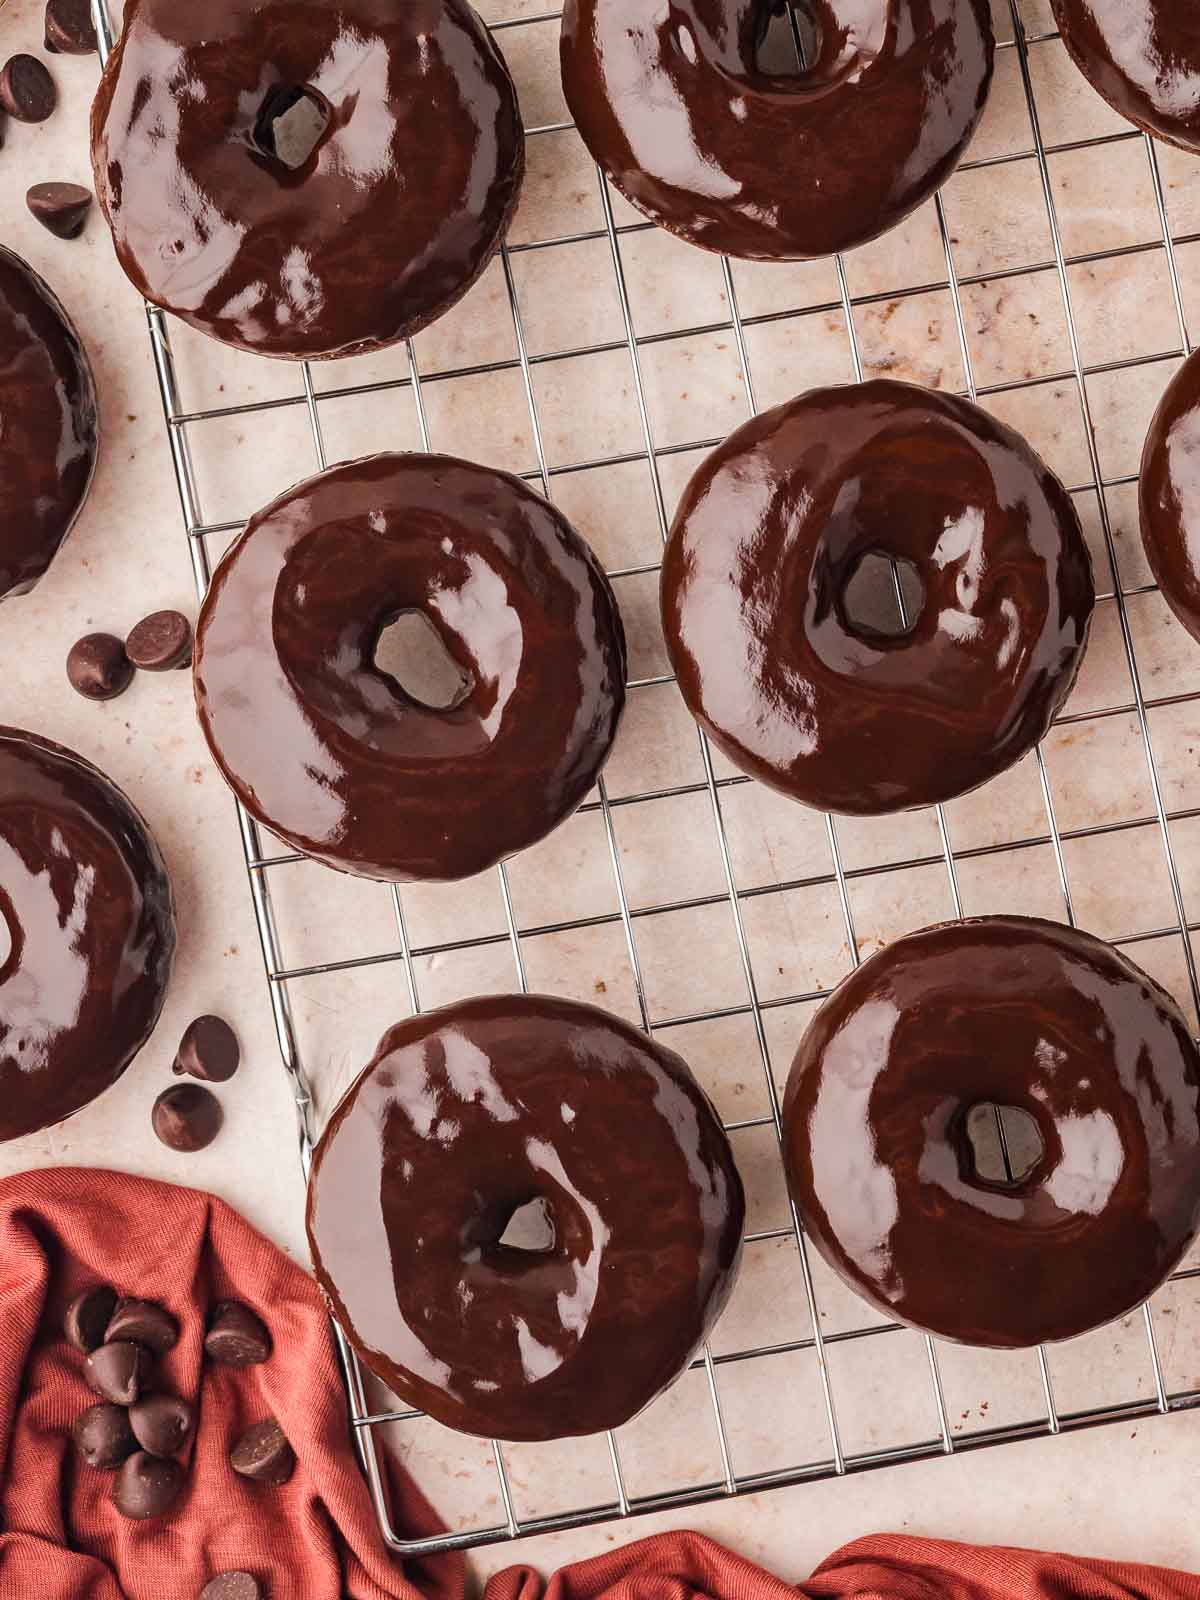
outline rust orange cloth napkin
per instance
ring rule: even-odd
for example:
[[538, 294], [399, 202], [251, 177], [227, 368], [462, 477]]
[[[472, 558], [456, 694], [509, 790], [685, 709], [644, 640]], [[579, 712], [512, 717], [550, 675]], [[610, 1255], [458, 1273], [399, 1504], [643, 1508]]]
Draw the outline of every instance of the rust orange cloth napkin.
[[[210, 1195], [113, 1172], [57, 1168], [0, 1180], [0, 1600], [194, 1600], [209, 1577], [226, 1568], [246, 1568], [260, 1577], [268, 1600], [465, 1600], [466, 1566], [459, 1556], [403, 1565], [386, 1554], [349, 1441], [345, 1400], [323, 1303], [310, 1277], [230, 1208]], [[1200, 1579], [1165, 1569], [884, 1535], [858, 1541], [833, 1555], [798, 1590], [699, 1534], [681, 1531], [638, 1541], [562, 1570], [545, 1583], [531, 1568], [514, 1566], [489, 1580], [485, 1600], [883, 1600], [1200, 1600]], [[74, 1417], [95, 1399], [82, 1378], [83, 1358], [60, 1337], [63, 1311], [76, 1292], [98, 1280], [165, 1305], [181, 1324], [180, 1342], [158, 1366], [163, 1387], [197, 1402], [200, 1421], [188, 1449], [186, 1489], [170, 1515], [148, 1523], [128, 1523], [110, 1504], [112, 1477], [80, 1466], [69, 1435]], [[257, 1311], [272, 1330], [275, 1352], [263, 1366], [234, 1370], [204, 1362], [202, 1344], [207, 1309], [220, 1298], [239, 1298]], [[298, 1465], [289, 1484], [272, 1490], [238, 1478], [228, 1466], [229, 1447], [246, 1425], [275, 1414], [296, 1450]], [[392, 1470], [396, 1524], [418, 1535], [437, 1526], [432, 1510], [404, 1473]]]
[[853, 1542], [827, 1558], [804, 1584], [793, 1587], [703, 1536], [683, 1531], [658, 1535], [560, 1571], [544, 1584], [530, 1568], [514, 1567], [495, 1576], [487, 1586], [485, 1600], [798, 1600], [952, 1600], [1200, 1600], [1200, 1577], [1143, 1565], [1090, 1560], [1004, 1547], [982, 1547], [898, 1535], [876, 1535]]
[[[114, 1172], [53, 1168], [0, 1181], [0, 1600], [194, 1600], [207, 1580], [222, 1569], [247, 1569], [260, 1577], [271, 1600], [461, 1600], [464, 1564], [453, 1558], [410, 1572], [420, 1591], [385, 1550], [348, 1435], [346, 1404], [327, 1319], [317, 1289], [307, 1274], [223, 1202], [203, 1193]], [[63, 1310], [76, 1293], [95, 1281], [110, 1282], [120, 1293], [159, 1301], [180, 1321], [180, 1340], [157, 1367], [162, 1387], [198, 1404], [198, 1423], [187, 1451], [186, 1489], [169, 1515], [142, 1524], [124, 1520], [111, 1504], [112, 1477], [79, 1464], [69, 1432], [74, 1418], [97, 1399], [82, 1378], [83, 1358], [61, 1336]], [[234, 1369], [206, 1362], [202, 1348], [207, 1309], [222, 1297], [241, 1300], [258, 1312], [272, 1332], [275, 1353], [262, 1366]], [[276, 1415], [297, 1454], [297, 1471], [283, 1488], [265, 1488], [238, 1477], [227, 1464], [230, 1446], [247, 1426], [267, 1415]], [[432, 1531], [437, 1519], [409, 1481], [397, 1479], [396, 1515], [417, 1532]]]

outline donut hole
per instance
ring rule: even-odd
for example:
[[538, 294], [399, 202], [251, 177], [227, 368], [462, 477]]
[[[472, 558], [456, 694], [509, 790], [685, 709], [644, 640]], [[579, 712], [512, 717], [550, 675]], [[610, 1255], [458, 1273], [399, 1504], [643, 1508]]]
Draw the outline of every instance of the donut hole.
[[845, 624], [849, 631], [867, 639], [902, 638], [911, 633], [924, 606], [925, 596], [924, 586], [916, 564], [905, 558], [894, 558], [880, 550], [869, 550], [856, 562], [842, 591], [841, 606]]
[[1041, 1161], [1046, 1148], [1036, 1119], [1022, 1108], [983, 1101], [971, 1106], [966, 1114], [964, 1125], [965, 1141], [973, 1177], [989, 1185], [1016, 1188], [1024, 1184]]
[[13, 924], [10, 919], [11, 913], [2, 896], [0, 896], [0, 977], [7, 976], [7, 970], [15, 955], [16, 945]]
[[521, 1203], [512, 1210], [496, 1242], [500, 1247], [530, 1255], [546, 1255], [555, 1249], [556, 1232], [550, 1206], [544, 1197], [536, 1196]]
[[297, 170], [305, 165], [323, 136], [330, 119], [330, 110], [324, 98], [308, 86], [280, 84], [271, 89], [264, 101], [254, 125], [253, 142], [261, 153], [291, 170]]
[[465, 699], [473, 686], [471, 677], [453, 657], [437, 627], [422, 611], [406, 610], [389, 619], [378, 634], [373, 652], [375, 669], [393, 680], [407, 697], [430, 710], [451, 710]]
[[822, 38], [820, 24], [813, 10], [801, 0], [791, 4], [781, 4], [775, 0], [764, 8], [760, 39], [755, 60], [759, 71], [774, 77], [803, 76], [820, 55]]

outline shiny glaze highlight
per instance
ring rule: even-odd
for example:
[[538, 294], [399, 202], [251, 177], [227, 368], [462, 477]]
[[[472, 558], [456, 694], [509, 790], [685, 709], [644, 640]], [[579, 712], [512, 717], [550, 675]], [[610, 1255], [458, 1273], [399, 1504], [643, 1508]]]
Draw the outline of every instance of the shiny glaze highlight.
[[[225, 343], [287, 359], [342, 356], [400, 341], [440, 315], [468, 289], [493, 255], [517, 201], [524, 162], [523, 135], [514, 87], [499, 51], [465, 0], [230, 0], [200, 7], [169, 0], [128, 0], [122, 36], [103, 74], [91, 121], [95, 185], [125, 271], [142, 295]], [[328, 123], [305, 163], [293, 170], [255, 142], [260, 115], [271, 96], [301, 88], [328, 114]]]
[[0, 1139], [10, 1140], [57, 1123], [95, 1098], [120, 1077], [152, 1031], [164, 1001], [175, 948], [175, 924], [171, 891], [162, 857], [142, 818], [111, 781], [79, 756], [36, 735], [4, 727], [0, 731], [0, 916], [10, 936], [0, 942]]
[[[317, 1147], [309, 1182], [307, 1223], [316, 1276], [340, 1325], [368, 1366], [400, 1397], [461, 1431], [515, 1440], [538, 1440], [592, 1433], [622, 1425], [679, 1375], [715, 1321], [732, 1286], [741, 1246], [745, 1199], [727, 1139], [707, 1099], [680, 1057], [598, 1008], [546, 997], [519, 995], [475, 999], [407, 1020], [386, 1033], [373, 1060], [336, 1109]], [[540, 1201], [551, 1232], [546, 1248], [526, 1251], [500, 1241], [515, 1210]]]
[[[295, 847], [347, 872], [392, 880], [465, 878], [545, 836], [581, 802], [606, 759], [624, 706], [625, 641], [613, 592], [590, 550], [557, 510], [517, 478], [448, 456], [385, 454], [338, 466], [292, 488], [254, 517], [219, 565], [202, 608], [196, 634], [194, 680], [200, 723], [222, 773], [252, 814]], [[386, 624], [410, 610], [423, 613], [468, 681], [463, 698], [444, 711], [421, 704], [374, 664], [375, 643]]]
[[[661, 600], [666, 641], [684, 700], [718, 746], [741, 769], [812, 807], [852, 814], [879, 814], [947, 800], [980, 785], [1018, 760], [1042, 737], [1071, 687], [1085, 647], [1095, 597], [1090, 560], [1075, 510], [1064, 488], [1020, 436], [966, 401], [887, 380], [814, 391], [747, 422], [704, 461], [684, 492], [665, 553]], [[844, 594], [863, 558], [873, 552], [912, 562], [923, 584], [923, 603], [906, 633], [891, 637], [855, 625], [845, 611]]]
[[0, 599], [30, 591], [49, 566], [70, 531], [91, 485], [97, 456], [97, 404], [91, 368], [73, 325], [49, 287], [19, 256], [0, 245]]
[[773, 7], [767, 0], [565, 0], [561, 52], [566, 99], [587, 147], [624, 195], [651, 219], [695, 244], [740, 257], [770, 260], [818, 257], [856, 246], [886, 231], [923, 202], [950, 175], [974, 132], [985, 104], [993, 69], [994, 41], [988, 0], [812, 0], [808, 7], [819, 27], [821, 48], [800, 76], [772, 75], [758, 69], [759, 50]]
[[1169, 385], [1151, 423], [1143, 453], [1139, 485], [1141, 533], [1147, 557], [1164, 598], [1185, 628], [1200, 642], [1200, 351], [1189, 358]]
[[[807, 1030], [791, 1069], [784, 1102], [785, 1154], [791, 1192], [809, 1236], [835, 1270], [882, 1312], [949, 1340], [1001, 1348], [1069, 1338], [1126, 1314], [1154, 1292], [1179, 1262], [1200, 1225], [1200, 1056], [1175, 1001], [1122, 955], [1092, 936], [1056, 924], [1017, 917], [995, 917], [938, 926], [907, 936], [870, 958], [837, 988]], [[965, 1125], [971, 1107], [988, 1103], [1021, 1109], [1034, 1120], [1042, 1141], [1042, 1156], [1019, 1183], [994, 1182], [978, 1176]]]
[[1145, 131], [1200, 155], [1200, 11], [1193, 0], [1050, 0], [1065, 47], [1089, 82], [1120, 114]]

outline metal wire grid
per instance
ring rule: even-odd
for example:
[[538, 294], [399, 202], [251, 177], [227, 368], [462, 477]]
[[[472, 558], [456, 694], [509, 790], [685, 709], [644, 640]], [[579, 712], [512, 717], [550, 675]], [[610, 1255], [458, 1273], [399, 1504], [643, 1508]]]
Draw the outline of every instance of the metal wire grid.
[[[1167, 812], [1150, 733], [1147, 709], [1200, 700], [1200, 692], [1147, 699], [1143, 691], [1125, 600], [1154, 586], [1122, 587], [1106, 493], [1136, 480], [1102, 475], [1086, 378], [1160, 361], [1192, 351], [1175, 251], [1200, 235], [1172, 235], [1154, 143], [1133, 131], [1048, 147], [1044, 142], [1030, 73], [1029, 48], [1057, 35], [1026, 32], [1016, 0], [1009, 0], [1014, 37], [998, 48], [1015, 51], [1033, 136], [1033, 148], [963, 164], [962, 171], [1035, 158], [1053, 245], [1052, 261], [960, 277], [940, 195], [935, 202], [946, 280], [890, 293], [851, 297], [844, 261], [835, 259], [840, 299], [815, 310], [843, 312], [855, 378], [864, 377], [853, 310], [869, 303], [949, 289], [968, 394], [974, 399], [1039, 384], [1072, 383], [1085, 429], [1091, 478], [1071, 491], [1095, 490], [1133, 702], [1060, 718], [1064, 721], [1135, 715], [1147, 756], [1154, 816], [1060, 830], [1042, 751], [1035, 753], [1047, 831], [1033, 838], [954, 851], [942, 807], [935, 810], [941, 853], [875, 867], [844, 868], [835, 819], [824, 819], [834, 872], [759, 889], [739, 889], [723, 813], [722, 794], [750, 779], [716, 775], [708, 742], [697, 729], [704, 781], [610, 799], [602, 778], [586, 808], [601, 815], [620, 911], [519, 930], [504, 864], [497, 869], [506, 933], [414, 947], [399, 892], [391, 890], [397, 939], [395, 952], [287, 968], [282, 958], [269, 881], [271, 869], [304, 858], [265, 850], [259, 828], [239, 805], [237, 812], [280, 1050], [295, 1093], [302, 1164], [307, 1173], [314, 1137], [309, 1082], [298, 1046], [287, 983], [303, 976], [400, 962], [413, 1011], [422, 1009], [415, 964], [420, 957], [508, 942], [519, 986], [528, 987], [521, 940], [611, 922], [622, 927], [643, 1026], [650, 1032], [745, 1013], [752, 1020], [769, 1106], [768, 1115], [725, 1123], [729, 1131], [764, 1126], [781, 1135], [780, 1099], [771, 1067], [764, 1015], [773, 1008], [822, 999], [828, 990], [761, 999], [742, 913], [743, 903], [758, 894], [833, 883], [853, 961], [859, 958], [848, 882], [871, 873], [942, 864], [956, 914], [963, 915], [957, 865], [973, 857], [1049, 844], [1052, 849], [1068, 918], [1075, 921], [1063, 841], [1158, 825], [1177, 923], [1112, 941], [1125, 946], [1176, 934], [1181, 938], [1192, 996], [1200, 1010], [1200, 992], [1187, 915], [1170, 833], [1170, 823], [1200, 815], [1200, 807]], [[416, 1417], [417, 1411], [372, 1411], [359, 1362], [336, 1327], [355, 1436], [387, 1546], [404, 1556], [467, 1548], [919, 1459], [1200, 1405], [1200, 1387], [1168, 1392], [1150, 1306], [1143, 1309], [1147, 1354], [1153, 1376], [1153, 1397], [1069, 1412], [1059, 1410], [1044, 1349], [1037, 1352], [1045, 1413], [1022, 1423], [953, 1435], [934, 1341], [923, 1341], [938, 1429], [933, 1437], [898, 1447], [851, 1451], [844, 1445], [827, 1351], [832, 1345], [900, 1331], [894, 1323], [823, 1333], [806, 1240], [793, 1209], [789, 1226], [747, 1233], [748, 1243], [791, 1237], [796, 1247], [812, 1336], [714, 1354], [706, 1347], [693, 1364], [705, 1378], [722, 1471], [710, 1482], [638, 1495], [627, 1490], [617, 1438], [607, 1435], [613, 1493], [598, 1503], [529, 1518], [517, 1515], [502, 1445], [491, 1443], [503, 1521], [417, 1539], [405, 1538], [393, 1523], [377, 1428]], [[656, 447], [639, 351], [667, 335], [637, 335], [622, 260], [622, 238], [652, 226], [641, 222], [617, 225], [607, 184], [597, 170], [604, 228], [504, 248], [500, 254], [518, 360], [422, 376], [410, 342], [407, 379], [321, 392], [321, 400], [411, 386], [423, 449], [431, 446], [422, 385], [511, 366], [519, 368], [529, 412], [537, 469], [524, 474], [550, 495], [554, 477], [593, 466], [643, 460], [649, 468], [660, 535], [666, 538], [670, 521], [658, 465], [664, 456], [713, 445], [716, 439]], [[816, 1357], [829, 1452], [818, 1460], [750, 1474], [736, 1470], [717, 1378], [718, 1367], [803, 1351]], [[511, 264], [515, 253], [589, 239], [608, 241], [625, 339], [542, 357], [528, 352]], [[1130, 141], [1146, 143], [1162, 240], [1076, 256], [1064, 253], [1047, 155]], [[552, 466], [546, 460], [532, 374], [539, 360], [627, 349], [643, 449], [594, 461]], [[1067, 371], [1017, 383], [976, 386], [960, 291], [970, 284], [1046, 271], [1057, 275], [1073, 365]], [[707, 796], [715, 820], [724, 893], [634, 908], [626, 893], [612, 812], [624, 804], [697, 793]], [[651, 1021], [635, 932], [639, 918], [711, 904], [729, 905], [748, 1002]], [[1164, 249], [1181, 343], [1174, 349], [1088, 367], [1082, 362], [1068, 267]], [[210, 579], [209, 538], [235, 532], [241, 523], [203, 521], [187, 431], [189, 423], [297, 404], [305, 405], [317, 464], [327, 461], [311, 367], [302, 364], [303, 395], [189, 413], [181, 404], [166, 316], [147, 306], [149, 332], [197, 590], [202, 596]], [[731, 263], [720, 258], [730, 320], [686, 329], [685, 336], [720, 331], [733, 334], [750, 412], [757, 408], [745, 329], [776, 316], [741, 317]], [[102, 61], [111, 49], [112, 33], [105, 0], [93, 0]], [[496, 24], [494, 31], [555, 21], [561, 13], [549, 11]], [[659, 674], [630, 681], [633, 690], [671, 681]], [[617, 578], [655, 571], [646, 563], [612, 571]], [[567, 129], [569, 122], [526, 129], [530, 137]], [[1005, 1129], [996, 1115], [998, 1139], [1007, 1165]], [[1181, 1271], [1173, 1281], [1200, 1277], [1199, 1267]], [[903, 619], [904, 598], [897, 575], [894, 594]], [[791, 16], [797, 51], [804, 49], [796, 20]]]

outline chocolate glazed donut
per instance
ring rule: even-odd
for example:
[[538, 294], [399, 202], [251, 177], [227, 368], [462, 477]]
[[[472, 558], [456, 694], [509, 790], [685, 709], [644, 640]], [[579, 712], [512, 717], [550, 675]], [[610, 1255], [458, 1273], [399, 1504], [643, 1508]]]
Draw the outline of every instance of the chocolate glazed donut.
[[[784, 1106], [785, 1153], [791, 1193], [809, 1235], [833, 1268], [883, 1313], [950, 1340], [1002, 1348], [1070, 1338], [1128, 1313], [1152, 1294], [1176, 1267], [1200, 1225], [1200, 1058], [1180, 1008], [1150, 978], [1106, 943], [1065, 926], [1021, 917], [994, 917], [934, 927], [906, 937], [867, 960], [838, 987], [810, 1025], [791, 1068]], [[1031, 1168], [1008, 1182], [980, 1175], [967, 1127], [971, 1108], [1015, 1107], [1033, 1120], [1042, 1148]]]
[[74, 327], [51, 290], [20, 257], [0, 246], [0, 599], [30, 591], [45, 572], [70, 531], [91, 485], [97, 454], [97, 404], [91, 369]]
[[[444, 455], [385, 454], [337, 466], [292, 488], [254, 517], [219, 565], [195, 630], [194, 682], [201, 725], [220, 770], [251, 813], [292, 846], [347, 872], [392, 880], [465, 878], [545, 836], [585, 797], [609, 752], [624, 704], [625, 639], [612, 590], [590, 550], [556, 509], [517, 478]], [[466, 687], [455, 703], [440, 709], [415, 699], [373, 660], [380, 634], [398, 615], [422, 613], [461, 672]]]
[[0, 944], [0, 1139], [10, 1140], [57, 1123], [95, 1098], [120, 1077], [152, 1031], [164, 1000], [175, 948], [175, 926], [171, 891], [161, 855], [141, 816], [110, 780], [79, 756], [33, 734], [0, 727], [0, 922], [7, 925], [8, 939]]
[[1184, 627], [1200, 642], [1200, 550], [1197, 546], [1200, 529], [1200, 353], [1194, 353], [1184, 364], [1167, 389], [1152, 422], [1144, 448], [1140, 477], [1140, 519], [1143, 542], [1151, 569], [1169, 606]]
[[571, 113], [589, 150], [626, 198], [658, 224], [705, 248], [751, 259], [808, 259], [851, 248], [885, 232], [928, 198], [956, 166], [980, 119], [993, 70], [994, 42], [988, 0], [806, 0], [820, 40], [814, 58], [798, 77], [761, 72], [757, 57], [772, 12], [783, 8], [771, 0], [667, 0], [652, 6], [641, 0], [565, 0], [561, 52], [564, 89]]
[[[199, 7], [174, 0], [127, 0], [122, 36], [105, 69], [92, 114], [92, 153], [97, 191], [123, 268], [143, 296], [220, 340], [250, 351], [291, 359], [343, 356], [399, 341], [438, 317], [466, 292], [489, 261], [515, 208], [524, 164], [524, 141], [515, 92], [502, 56], [465, 0], [225, 0]], [[303, 116], [323, 129], [306, 155], [287, 139], [288, 120]]]
[[[661, 604], [667, 645], [685, 702], [722, 751], [744, 771], [817, 809], [867, 815], [929, 805], [963, 794], [1016, 762], [1043, 736], [1070, 689], [1084, 652], [1094, 601], [1092, 564], [1068, 493], [1020, 436], [968, 401], [889, 380], [812, 392], [748, 421], [702, 463], [683, 495], [664, 556]], [[846, 594], [863, 560], [873, 554], [911, 563], [923, 586], [923, 600], [906, 630], [894, 636], [871, 629], [850, 615]]]
[[1145, 131], [1195, 153], [1200, 153], [1200, 14], [1193, 0], [1050, 0], [1066, 50], [1093, 87], [1120, 114]]
[[[316, 1149], [309, 1182], [307, 1224], [316, 1276], [340, 1325], [366, 1363], [398, 1395], [458, 1430], [511, 1440], [541, 1440], [596, 1432], [626, 1423], [682, 1371], [716, 1319], [733, 1284], [745, 1220], [743, 1190], [721, 1123], [681, 1058], [599, 1008], [542, 996], [481, 997], [409, 1019], [386, 1033], [374, 1058], [337, 1107]], [[540, 1232], [513, 1244], [509, 1223], [540, 1211]]]

